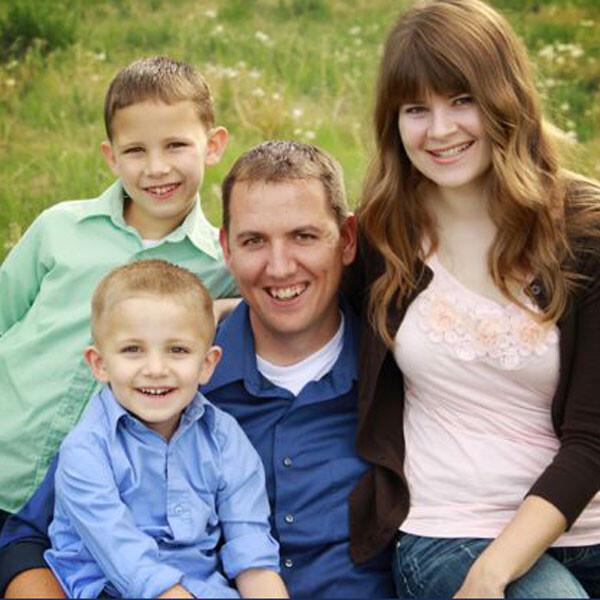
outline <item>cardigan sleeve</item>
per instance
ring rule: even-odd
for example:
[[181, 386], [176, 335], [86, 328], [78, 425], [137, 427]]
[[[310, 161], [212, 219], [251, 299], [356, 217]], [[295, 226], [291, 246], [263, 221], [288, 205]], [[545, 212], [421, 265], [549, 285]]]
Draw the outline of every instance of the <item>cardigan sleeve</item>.
[[559, 386], [553, 405], [553, 420], [560, 442], [559, 450], [553, 460], [530, 489], [528, 494], [542, 497], [558, 508], [567, 519], [567, 529], [571, 526], [600, 488], [600, 264], [600, 259], [597, 254], [589, 254], [581, 272], [587, 279], [575, 295], [561, 329], [561, 368]]

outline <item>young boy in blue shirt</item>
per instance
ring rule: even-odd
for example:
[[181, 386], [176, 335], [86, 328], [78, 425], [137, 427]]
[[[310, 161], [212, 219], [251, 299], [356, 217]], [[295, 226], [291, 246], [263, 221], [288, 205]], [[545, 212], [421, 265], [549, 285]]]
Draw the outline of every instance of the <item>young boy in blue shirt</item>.
[[278, 545], [269, 532], [269, 509], [262, 461], [233, 417], [212, 405], [197, 391], [198, 385], [207, 383], [221, 355], [221, 348], [212, 345], [215, 329], [211, 297], [195, 274], [164, 261], [147, 259], [119, 267], [103, 278], [93, 295], [91, 320], [93, 344], [85, 349], [84, 356], [95, 378], [105, 386], [91, 400], [83, 417], [61, 445], [55, 480], [56, 497], [54, 519], [49, 530], [52, 546], [44, 555], [68, 597], [162, 597], [239, 597], [219, 569], [219, 564], [244, 597], [288, 597], [278, 573]]
[[0, 480], [0, 521], [23, 505], [39, 485], [64, 436], [74, 427], [97, 386], [82, 357], [82, 350], [89, 342], [89, 302], [94, 288], [102, 276], [116, 266], [138, 259], [162, 258], [178, 264], [200, 276], [213, 297], [231, 296], [236, 288], [223, 263], [216, 230], [202, 214], [198, 193], [206, 166], [216, 165], [224, 151], [228, 135], [224, 128], [215, 126], [210, 92], [203, 78], [190, 66], [161, 56], [134, 62], [114, 77], [106, 96], [104, 113], [107, 138], [100, 149], [118, 180], [97, 199], [60, 203], [41, 213], [0, 267], [0, 438], [2, 442]]

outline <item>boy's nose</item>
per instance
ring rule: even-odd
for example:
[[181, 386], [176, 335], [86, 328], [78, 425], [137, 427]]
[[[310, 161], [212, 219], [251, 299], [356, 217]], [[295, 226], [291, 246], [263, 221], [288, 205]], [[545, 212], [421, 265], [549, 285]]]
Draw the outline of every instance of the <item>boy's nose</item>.
[[170, 171], [170, 166], [161, 153], [156, 153], [152, 154], [149, 154], [146, 164], [145, 169], [146, 175], [153, 177], [157, 177], [162, 176], [166, 174]]
[[144, 372], [147, 376], [154, 377], [161, 377], [167, 373], [167, 364], [164, 358], [161, 354], [157, 353], [150, 353], [147, 357], [144, 366]]

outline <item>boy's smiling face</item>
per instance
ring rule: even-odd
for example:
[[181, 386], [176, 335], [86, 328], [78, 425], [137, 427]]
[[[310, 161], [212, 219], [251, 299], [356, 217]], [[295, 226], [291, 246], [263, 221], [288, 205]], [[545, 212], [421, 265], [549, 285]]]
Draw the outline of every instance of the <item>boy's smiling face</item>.
[[204, 167], [216, 164], [224, 151], [227, 140], [227, 132], [222, 126], [207, 131], [198, 116], [195, 105], [190, 101], [182, 101], [171, 104], [148, 100], [117, 110], [112, 123], [112, 141], [102, 143], [102, 152], [112, 171], [121, 178], [125, 189], [131, 200], [125, 207], [124, 217], [127, 223], [136, 228], [142, 237], [148, 239], [160, 239], [177, 227], [193, 207], [204, 176]]
[[221, 355], [220, 349], [212, 345], [201, 319], [213, 319], [212, 313], [204, 314], [184, 298], [161, 297], [154, 294], [139, 294], [122, 299], [108, 309], [99, 324], [97, 345], [86, 348], [85, 357], [95, 377], [103, 383], [110, 383], [114, 395], [122, 406], [137, 417], [150, 428], [168, 440], [177, 427], [181, 413], [193, 399], [199, 385], [208, 381]]

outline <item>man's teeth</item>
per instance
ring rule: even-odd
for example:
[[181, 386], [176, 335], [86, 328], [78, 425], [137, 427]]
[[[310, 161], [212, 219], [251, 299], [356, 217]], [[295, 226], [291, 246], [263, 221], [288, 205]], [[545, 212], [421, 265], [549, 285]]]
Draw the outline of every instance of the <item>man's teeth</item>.
[[138, 388], [142, 393], [150, 395], [159, 396], [165, 395], [170, 392], [173, 388]]
[[472, 142], [467, 142], [465, 143], [445, 150], [435, 151], [430, 151], [434, 156], [441, 158], [448, 158], [456, 155], [465, 150], [470, 146]]
[[293, 298], [301, 294], [306, 288], [306, 284], [299, 284], [297, 285], [291, 286], [283, 288], [274, 288], [272, 287], [268, 289], [269, 294], [276, 299], [285, 300]]

